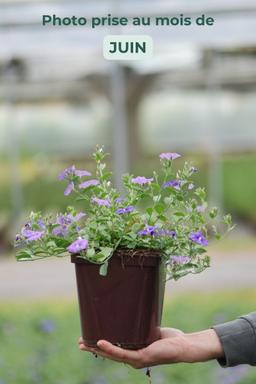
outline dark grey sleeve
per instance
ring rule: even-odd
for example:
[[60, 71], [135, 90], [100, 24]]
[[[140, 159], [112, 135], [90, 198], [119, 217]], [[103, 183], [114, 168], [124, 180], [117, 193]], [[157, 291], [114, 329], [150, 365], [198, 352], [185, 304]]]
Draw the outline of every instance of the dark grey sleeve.
[[219, 359], [218, 361], [222, 367], [230, 367], [235, 366], [241, 364], [245, 364], [256, 365], [256, 312], [246, 315], [242, 316], [236, 320], [214, 326], [212, 327], [215, 331], [220, 339], [224, 352], [225, 356], [223, 359]]

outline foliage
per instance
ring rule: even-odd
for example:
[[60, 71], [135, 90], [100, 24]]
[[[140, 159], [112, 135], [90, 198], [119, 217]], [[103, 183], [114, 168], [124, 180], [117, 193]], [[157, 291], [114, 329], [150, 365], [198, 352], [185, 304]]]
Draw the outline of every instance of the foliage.
[[[64, 195], [76, 194], [78, 200], [85, 203], [88, 212], [78, 212], [72, 207], [68, 207], [65, 213], [55, 216], [49, 215], [44, 217], [39, 213], [31, 213], [30, 218], [16, 238], [16, 245], [20, 248], [17, 256], [17, 260], [34, 260], [42, 257], [55, 256], [62, 256], [69, 252], [101, 265], [100, 274], [107, 274], [108, 261], [117, 247], [135, 249], [144, 248], [157, 249], [161, 250], [166, 263], [167, 271], [167, 277], [176, 279], [189, 273], [199, 273], [209, 266], [209, 256], [205, 253], [210, 233], [214, 233], [216, 238], [220, 238], [220, 232], [215, 222], [219, 212], [216, 207], [209, 209], [207, 205], [205, 189], [194, 185], [193, 176], [198, 170], [186, 161], [181, 169], [175, 170], [174, 161], [181, 156], [176, 153], [160, 153], [161, 172], [153, 172], [151, 177], [123, 175], [123, 184], [127, 193], [122, 197], [111, 183], [111, 173], [106, 168], [105, 159], [106, 155], [100, 146], [93, 155], [96, 166], [95, 177], [85, 170], [77, 170], [74, 165], [60, 173], [59, 179], [67, 182]], [[228, 230], [232, 229], [231, 215], [226, 215], [222, 221]]]

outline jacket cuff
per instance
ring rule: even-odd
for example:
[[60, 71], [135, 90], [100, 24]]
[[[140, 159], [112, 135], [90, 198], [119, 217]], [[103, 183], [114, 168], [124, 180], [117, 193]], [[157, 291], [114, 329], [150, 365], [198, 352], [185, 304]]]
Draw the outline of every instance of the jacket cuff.
[[212, 327], [218, 335], [224, 351], [225, 357], [217, 360], [222, 367], [230, 367], [235, 366], [241, 364], [245, 364], [256, 365], [256, 312], [248, 315], [242, 316], [239, 319], [222, 324], [216, 325]]

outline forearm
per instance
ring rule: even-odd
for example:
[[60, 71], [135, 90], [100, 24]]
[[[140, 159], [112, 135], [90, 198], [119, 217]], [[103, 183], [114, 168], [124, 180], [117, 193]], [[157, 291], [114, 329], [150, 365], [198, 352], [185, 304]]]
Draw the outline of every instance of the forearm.
[[224, 352], [224, 357], [218, 360], [221, 365], [225, 367], [235, 366], [241, 364], [245, 364], [256, 365], [256, 312], [246, 315], [241, 317], [235, 320], [222, 324], [217, 325], [213, 327], [217, 334], [221, 342]]
[[213, 329], [209, 329], [203, 331], [187, 334], [184, 335], [185, 341], [182, 360], [189, 363], [196, 362], [202, 362], [214, 359], [219, 359], [224, 356], [224, 352], [219, 338], [216, 333]]

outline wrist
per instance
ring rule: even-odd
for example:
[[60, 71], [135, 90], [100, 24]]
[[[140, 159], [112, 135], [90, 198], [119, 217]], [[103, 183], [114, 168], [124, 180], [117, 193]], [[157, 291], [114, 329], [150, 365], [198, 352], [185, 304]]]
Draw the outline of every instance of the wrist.
[[213, 329], [209, 329], [202, 331], [189, 334], [185, 334], [184, 336], [186, 340], [186, 348], [184, 348], [183, 358], [183, 362], [201, 362], [224, 357], [224, 352], [219, 338], [216, 333]]

